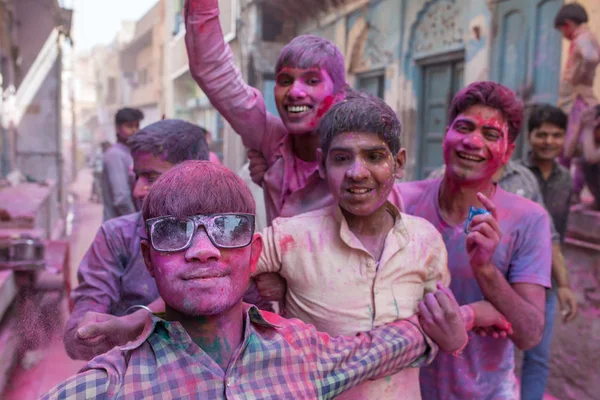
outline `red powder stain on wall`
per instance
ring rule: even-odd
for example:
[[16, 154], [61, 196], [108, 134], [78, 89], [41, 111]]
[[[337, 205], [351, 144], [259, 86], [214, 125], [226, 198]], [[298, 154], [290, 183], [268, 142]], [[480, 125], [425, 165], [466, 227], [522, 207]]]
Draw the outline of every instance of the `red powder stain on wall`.
[[290, 250], [295, 244], [294, 238], [290, 235], [286, 235], [285, 237], [284, 235], [280, 241], [280, 246], [283, 252]]

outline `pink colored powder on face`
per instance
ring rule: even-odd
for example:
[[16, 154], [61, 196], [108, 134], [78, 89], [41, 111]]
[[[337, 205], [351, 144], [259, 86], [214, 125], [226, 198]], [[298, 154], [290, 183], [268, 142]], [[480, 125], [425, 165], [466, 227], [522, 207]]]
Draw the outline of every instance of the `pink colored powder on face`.
[[[457, 174], [462, 179], [477, 181], [490, 179], [499, 168], [507, 162], [510, 156], [507, 123], [499, 110], [481, 105], [476, 105], [470, 107], [461, 114], [456, 117], [446, 134], [443, 145], [445, 162], [453, 175]], [[466, 155], [480, 158], [479, 162], [469, 162], [460, 157]], [[498, 139], [493, 139], [493, 133], [501, 135]]]

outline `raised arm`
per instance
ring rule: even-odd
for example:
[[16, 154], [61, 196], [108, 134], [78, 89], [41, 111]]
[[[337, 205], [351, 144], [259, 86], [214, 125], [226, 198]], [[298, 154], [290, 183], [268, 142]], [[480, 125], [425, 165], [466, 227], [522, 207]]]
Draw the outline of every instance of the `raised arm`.
[[260, 92], [245, 83], [240, 72], [235, 66], [233, 54], [229, 46], [225, 43], [219, 19], [218, 0], [186, 0], [185, 8], [186, 33], [185, 40], [189, 59], [190, 73], [215, 107], [241, 137], [246, 148], [260, 150], [269, 161], [272, 151], [279, 142], [286, 132], [280, 119], [272, 115], [266, 111], [264, 100]]

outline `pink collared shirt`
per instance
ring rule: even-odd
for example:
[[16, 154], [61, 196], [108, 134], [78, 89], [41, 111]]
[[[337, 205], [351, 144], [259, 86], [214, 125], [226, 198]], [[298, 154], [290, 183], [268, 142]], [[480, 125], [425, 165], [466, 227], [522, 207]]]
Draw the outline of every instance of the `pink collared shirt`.
[[[214, 106], [241, 137], [245, 147], [260, 151], [269, 165], [264, 177], [263, 187], [268, 226], [276, 217], [290, 217], [307, 212], [324, 208], [335, 203], [325, 180], [320, 177], [317, 170], [317, 163], [307, 163], [297, 159], [293, 151], [290, 137], [280, 118], [267, 112], [262, 94], [256, 89], [245, 83], [240, 72], [235, 65], [232, 51], [224, 41], [219, 19], [218, 0], [196, 0], [188, 3], [186, 22], [186, 43], [190, 65], [191, 74]], [[396, 190], [387, 199], [402, 210], [400, 194]]]

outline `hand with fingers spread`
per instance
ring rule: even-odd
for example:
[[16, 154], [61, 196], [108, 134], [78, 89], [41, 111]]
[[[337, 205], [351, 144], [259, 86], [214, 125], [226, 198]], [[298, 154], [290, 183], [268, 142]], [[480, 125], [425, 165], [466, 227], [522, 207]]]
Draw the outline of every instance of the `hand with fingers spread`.
[[466, 238], [466, 247], [471, 267], [476, 274], [482, 268], [490, 266], [492, 257], [502, 236], [502, 232], [498, 223], [497, 216], [497, 212], [495, 204], [482, 193], [476, 194], [483, 205], [492, 214], [481, 214], [473, 217], [470, 227], [470, 232]]
[[92, 312], [87, 312], [78, 325], [76, 333], [77, 343], [81, 354], [89, 359], [106, 352], [116, 346], [123, 345], [136, 338], [140, 335], [149, 316], [148, 311], [142, 309], [128, 315], [120, 317], [102, 313]]
[[442, 350], [452, 353], [460, 351], [466, 344], [468, 340], [467, 332], [460, 308], [453, 294], [449, 289], [438, 283], [438, 290], [434, 293], [428, 293], [419, 305], [419, 321], [424, 331]]

